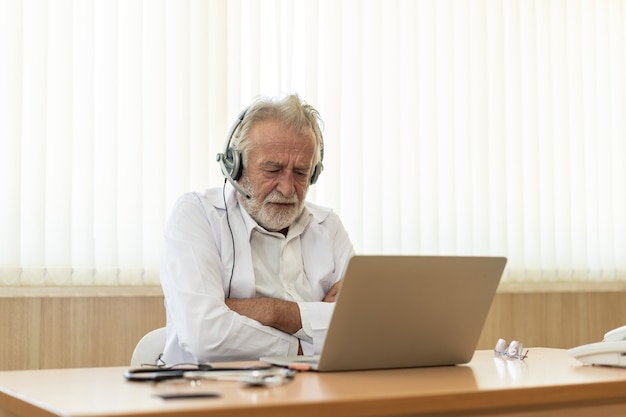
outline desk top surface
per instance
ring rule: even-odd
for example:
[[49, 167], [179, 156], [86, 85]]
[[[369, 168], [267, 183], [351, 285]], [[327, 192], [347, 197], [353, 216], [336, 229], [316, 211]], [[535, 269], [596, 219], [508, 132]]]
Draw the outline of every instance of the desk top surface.
[[[204, 381], [194, 386], [188, 381], [167, 381], [156, 384], [125, 381], [123, 374], [125, 367], [47, 370], [0, 371], [0, 409], [16, 415], [31, 416], [128, 416], [150, 414], [162, 416], [227, 415], [231, 417], [239, 415], [305, 416], [338, 414], [349, 416], [420, 414], [474, 410], [483, 412], [510, 408], [539, 407], [605, 401], [626, 401], [626, 369], [585, 366], [571, 357], [563, 349], [531, 348], [525, 361], [512, 361], [493, 357], [493, 351], [477, 351], [469, 364], [459, 366], [331, 373], [302, 372], [292, 382], [274, 387], [246, 387], [236, 382], [222, 381]], [[185, 391], [217, 392], [218, 398], [163, 400], [154, 394]]]

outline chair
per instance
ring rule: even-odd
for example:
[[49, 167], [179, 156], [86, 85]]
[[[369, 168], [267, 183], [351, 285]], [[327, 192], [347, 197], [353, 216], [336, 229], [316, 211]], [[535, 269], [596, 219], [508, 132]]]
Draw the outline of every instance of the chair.
[[142, 337], [137, 344], [133, 352], [131, 359], [131, 366], [136, 367], [147, 364], [155, 365], [159, 365], [160, 356], [163, 352], [165, 346], [166, 336], [166, 330], [165, 326], [160, 328], [156, 329], [149, 332]]

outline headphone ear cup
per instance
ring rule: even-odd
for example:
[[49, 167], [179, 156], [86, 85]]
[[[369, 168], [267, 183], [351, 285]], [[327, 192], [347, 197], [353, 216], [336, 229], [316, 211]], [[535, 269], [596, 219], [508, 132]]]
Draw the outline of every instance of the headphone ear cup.
[[[237, 119], [228, 132], [224, 146], [224, 152], [217, 154], [216, 158], [219, 163], [223, 175], [237, 188], [236, 184], [233, 183], [241, 177], [243, 170], [243, 166], [241, 154], [239, 151], [231, 146], [232, 139], [236, 131], [241, 124], [247, 111], [246, 107], [239, 115]], [[242, 194], [246, 195], [243, 191]]]
[[232, 179], [236, 182], [242, 176], [243, 168], [241, 153], [237, 150], [229, 147], [226, 154], [227, 165], [229, 173]]
[[320, 175], [323, 170], [323, 165], [321, 161], [314, 167], [314, 168], [310, 178], [310, 185], [312, 185], [316, 183]]

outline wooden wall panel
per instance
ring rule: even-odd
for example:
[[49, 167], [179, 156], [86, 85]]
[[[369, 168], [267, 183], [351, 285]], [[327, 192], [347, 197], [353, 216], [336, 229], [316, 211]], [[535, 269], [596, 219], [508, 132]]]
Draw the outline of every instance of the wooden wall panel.
[[479, 342], [479, 349], [493, 349], [498, 338], [502, 337], [508, 341], [515, 339], [520, 341], [526, 346], [568, 348], [582, 344], [600, 341], [605, 332], [626, 323], [626, 291], [621, 291], [557, 291], [535, 292], [501, 292], [497, 294], [491, 308]]
[[[0, 289], [0, 370], [112, 366], [127, 366], [136, 342], [149, 331], [165, 324], [165, 312], [160, 288], [127, 290], [89, 290], [71, 291], [60, 289], [29, 292], [25, 295]], [[548, 291], [500, 291], [496, 296], [479, 341], [478, 349], [492, 349], [499, 337], [519, 340], [527, 346], [567, 348], [600, 340], [603, 334], [610, 329], [626, 324], [626, 290]]]
[[128, 365], [135, 345], [142, 336], [149, 331], [165, 324], [165, 313], [162, 295], [154, 290], [152, 294], [125, 294], [119, 295], [106, 291], [102, 294], [82, 294], [65, 296], [60, 294], [10, 297], [0, 297], [0, 370], [25, 369], [39, 369]]

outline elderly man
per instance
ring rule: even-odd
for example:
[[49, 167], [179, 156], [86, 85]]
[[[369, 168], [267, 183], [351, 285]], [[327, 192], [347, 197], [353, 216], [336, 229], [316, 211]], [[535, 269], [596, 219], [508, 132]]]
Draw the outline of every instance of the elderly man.
[[255, 360], [262, 356], [305, 354], [319, 353], [328, 327], [340, 281], [354, 252], [353, 246], [337, 214], [331, 210], [305, 201], [309, 186], [316, 182], [323, 168], [323, 141], [318, 111], [295, 95], [280, 98], [261, 98], [252, 103], [239, 117], [229, 132], [223, 151], [217, 158], [225, 178], [224, 186], [184, 195], [176, 202], [165, 229], [161, 271], [161, 280], [167, 312], [167, 339], [163, 359], [167, 364], [241, 360]]

